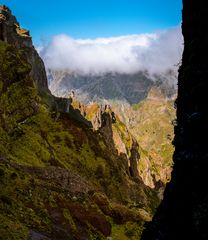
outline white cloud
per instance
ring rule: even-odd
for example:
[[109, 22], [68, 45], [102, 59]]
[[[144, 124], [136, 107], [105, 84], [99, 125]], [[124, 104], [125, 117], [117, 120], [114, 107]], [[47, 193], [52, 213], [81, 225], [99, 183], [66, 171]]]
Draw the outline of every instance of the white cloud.
[[51, 42], [46, 46], [41, 47], [40, 53], [45, 62], [46, 66], [49, 68], [61, 70], [68, 70], [78, 72], [82, 74], [97, 74], [109, 72], [130, 73], [134, 73], [143, 70], [148, 70], [152, 73], [159, 73], [163, 72], [177, 64], [180, 60], [183, 46], [182, 43], [183, 42], [180, 28], [176, 27], [159, 33], [147, 34], [131, 35], [116, 37], [89, 39], [75, 39], [65, 35], [60, 35], [54, 36]]

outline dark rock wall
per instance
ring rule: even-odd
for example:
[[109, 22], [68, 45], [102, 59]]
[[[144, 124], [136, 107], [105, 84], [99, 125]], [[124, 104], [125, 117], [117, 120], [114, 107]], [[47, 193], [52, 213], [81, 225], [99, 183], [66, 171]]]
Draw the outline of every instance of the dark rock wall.
[[182, 62], [182, 65], [179, 70], [177, 109], [177, 125], [175, 128], [175, 138], [174, 143], [175, 147], [174, 160], [175, 164], [171, 181], [168, 185], [165, 192], [164, 199], [155, 216], [152, 223], [148, 225], [143, 234], [142, 240], [176, 240], [180, 239], [187, 240], [191, 239], [200, 240], [208, 240], [208, 189], [207, 185], [208, 157], [208, 100], [207, 102], [208, 90], [208, 11], [205, 0], [183, 0], [183, 17], [182, 30], [184, 37], [185, 45]]

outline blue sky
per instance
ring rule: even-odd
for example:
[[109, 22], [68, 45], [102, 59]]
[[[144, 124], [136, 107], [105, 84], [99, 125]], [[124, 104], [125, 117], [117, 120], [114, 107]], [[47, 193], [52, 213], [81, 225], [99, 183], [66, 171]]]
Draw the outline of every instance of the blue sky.
[[10, 7], [14, 15], [15, 15], [22, 26], [29, 29], [36, 45], [42, 40], [47, 41], [51, 36], [64, 33], [76, 38], [86, 38], [107, 37], [134, 34], [150, 32], [175, 26], [179, 24], [181, 19], [182, 0], [72, 0], [61, 0], [57, 1], [51, 0], [31, 0], [27, 1], [23, 0], [5, 0], [0, 2], [1, 4], [5, 4]]

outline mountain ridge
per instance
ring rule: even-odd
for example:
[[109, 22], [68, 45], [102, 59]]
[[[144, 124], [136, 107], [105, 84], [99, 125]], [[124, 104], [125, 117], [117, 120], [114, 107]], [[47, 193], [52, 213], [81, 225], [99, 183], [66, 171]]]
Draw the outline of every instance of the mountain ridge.
[[48, 69], [47, 73], [49, 81], [49, 87], [54, 95], [63, 97], [68, 97], [71, 91], [75, 92], [78, 99], [82, 102], [87, 104], [91, 101], [95, 101], [99, 102], [103, 100], [118, 100], [126, 102], [130, 104], [136, 104], [146, 98], [150, 89], [154, 86], [160, 86], [166, 96], [170, 97], [175, 94], [177, 89], [176, 85], [177, 73], [173, 70], [168, 70], [165, 74], [161, 75], [157, 74], [151, 75], [146, 71], [141, 71], [137, 73], [131, 74], [124, 74], [113, 72], [103, 74], [91, 75], [81, 75], [78, 73], [67, 70], [60, 70], [62, 71]]

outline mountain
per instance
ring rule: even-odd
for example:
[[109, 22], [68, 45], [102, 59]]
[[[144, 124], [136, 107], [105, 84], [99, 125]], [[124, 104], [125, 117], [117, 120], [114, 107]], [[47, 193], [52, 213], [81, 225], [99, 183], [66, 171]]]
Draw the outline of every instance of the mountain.
[[97, 121], [101, 122], [101, 116], [104, 111], [102, 106], [110, 106], [111, 112], [115, 113], [117, 121], [113, 126], [113, 137], [115, 146], [119, 153], [125, 154], [130, 162], [131, 149], [133, 141], [128, 142], [126, 139], [134, 139], [139, 146], [139, 158], [137, 166], [140, 175], [147, 186], [154, 188], [159, 184], [161, 193], [166, 183], [170, 181], [172, 168], [172, 157], [174, 149], [172, 145], [175, 115], [174, 101], [176, 97], [177, 85], [176, 87], [177, 78], [177, 74], [174, 67], [163, 73], [158, 73], [153, 75], [145, 71], [132, 74], [111, 73], [92, 75], [82, 75], [76, 72], [72, 72], [69, 70], [56, 70], [48, 69], [47, 73], [49, 81], [49, 87], [53, 94], [60, 97], [65, 97], [73, 99], [72, 104], [75, 109], [79, 109], [83, 115], [91, 122], [97, 131], [101, 126]]
[[145, 184], [153, 188], [158, 184], [155, 182], [161, 182], [163, 186], [169, 181], [172, 169], [172, 157], [174, 149], [172, 145], [173, 135], [173, 124], [175, 117], [174, 101], [176, 97], [176, 93], [177, 89], [176, 84], [177, 75], [174, 68], [169, 70], [165, 73], [150, 75], [148, 71], [131, 74], [109, 73], [97, 75], [82, 75], [68, 70], [62, 71], [48, 69], [47, 72], [49, 80], [49, 86], [54, 95], [61, 97], [66, 97], [71, 99], [71, 94], [73, 99], [72, 104], [75, 109], [79, 109], [83, 115], [91, 122], [96, 130], [99, 129], [97, 121], [101, 121], [100, 117], [104, 111], [102, 106], [110, 106], [111, 112], [115, 113], [117, 121], [113, 126], [114, 143], [118, 151], [126, 155], [129, 160], [132, 145], [127, 142], [126, 139], [134, 139], [140, 147], [139, 150], [138, 170]]
[[88, 103], [92, 101], [98, 102], [104, 100], [113, 100], [122, 101], [126, 102], [130, 104], [136, 104], [146, 98], [151, 87], [159, 84], [167, 96], [171, 96], [176, 93], [176, 81], [177, 75], [173, 69], [168, 70], [166, 73], [160, 74], [156, 74], [152, 76], [147, 72], [140, 72], [132, 74], [124, 74], [113, 72], [115, 73], [110, 72], [105, 74], [95, 75], [82, 75], [78, 73], [65, 70], [60, 71], [56, 70], [48, 69], [47, 71], [49, 82], [49, 87], [54, 95], [64, 97], [68, 97], [72, 91], [74, 91], [78, 100], [84, 103]]
[[163, 91], [160, 86], [158, 87], [152, 87], [148, 94], [147, 98], [137, 104], [132, 105], [118, 104], [112, 103], [113, 108], [116, 116], [118, 116], [126, 126], [132, 135], [140, 145], [140, 159], [138, 164], [138, 168], [140, 175], [147, 186], [154, 188], [158, 181], [164, 184], [166, 184], [170, 179], [172, 168], [172, 157], [174, 149], [172, 142], [174, 134], [174, 129], [173, 124], [175, 117], [175, 110], [174, 105], [175, 95], [169, 98], [165, 96]]
[[165, 184], [170, 181], [170, 177], [172, 169], [172, 157], [174, 149], [173, 145], [172, 145], [175, 115], [175, 111], [174, 104], [175, 96], [168, 98], [164, 93], [160, 86], [154, 86], [149, 92], [147, 98], [140, 102], [141, 103], [131, 105], [125, 102], [113, 100], [104, 100], [100, 103], [94, 102], [87, 104], [77, 101], [76, 94], [73, 92], [70, 97], [71, 104], [75, 109], [79, 109], [82, 115], [92, 122], [93, 128], [97, 131], [102, 131], [102, 116], [108, 113], [111, 117], [112, 127], [111, 132], [113, 143], [119, 154], [122, 154], [126, 156], [128, 160], [130, 169], [131, 169], [131, 161], [132, 149], [136, 143], [137, 147], [137, 163], [133, 170], [137, 169], [137, 171], [146, 185], [154, 189], [155, 188], [162, 193], [164, 189]]
[[79, 240], [90, 239], [139, 239], [143, 229], [144, 222], [150, 221], [153, 214], [160, 201], [157, 190], [146, 186], [142, 180], [137, 169], [138, 147], [135, 141], [131, 138], [130, 153], [129, 158], [117, 150], [112, 139], [114, 119], [111, 112], [104, 112], [102, 116], [102, 124], [99, 131], [93, 130], [92, 125], [81, 113], [79, 109], [75, 109], [71, 103], [71, 99], [54, 97], [48, 88], [44, 64], [33, 46], [29, 32], [21, 27], [9, 9], [5, 6], [0, 6], [0, 190], [0, 238], [6, 240], [16, 239], [14, 240], [27, 239], [33, 240], [42, 239], [51, 239], [56, 240], [75, 239]]

